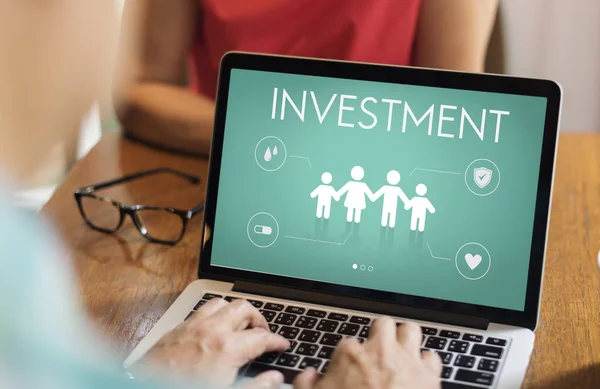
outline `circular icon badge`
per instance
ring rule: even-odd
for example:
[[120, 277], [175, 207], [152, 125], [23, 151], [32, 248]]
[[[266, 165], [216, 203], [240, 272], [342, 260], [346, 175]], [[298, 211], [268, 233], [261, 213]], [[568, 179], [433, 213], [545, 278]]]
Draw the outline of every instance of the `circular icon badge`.
[[482, 244], [471, 242], [462, 246], [457, 252], [455, 258], [455, 264], [458, 271], [463, 277], [469, 280], [478, 280], [484, 277], [489, 271], [491, 267], [491, 257], [487, 249]]
[[287, 150], [285, 145], [282, 140], [274, 136], [268, 136], [261, 139], [257, 144], [255, 148], [255, 160], [259, 167], [265, 171], [272, 172], [281, 168], [287, 159]]
[[271, 214], [264, 212], [259, 212], [251, 217], [247, 226], [247, 233], [250, 241], [256, 246], [260, 248], [265, 248], [274, 244], [278, 237], [279, 231], [279, 226], [275, 218]]
[[464, 177], [467, 188], [474, 194], [478, 196], [487, 196], [495, 192], [500, 183], [500, 172], [497, 166], [493, 161], [486, 159], [477, 159], [469, 164], [465, 171]]

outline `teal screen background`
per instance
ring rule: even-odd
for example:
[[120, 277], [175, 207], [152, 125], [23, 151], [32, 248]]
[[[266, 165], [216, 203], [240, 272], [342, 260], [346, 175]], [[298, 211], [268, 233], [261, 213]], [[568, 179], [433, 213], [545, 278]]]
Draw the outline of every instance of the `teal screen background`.
[[[211, 261], [211, 265], [365, 288], [515, 310], [524, 309], [546, 106], [546, 98], [245, 70], [233, 69], [231, 73]], [[374, 193], [386, 183], [386, 175], [391, 170], [399, 171], [401, 178], [399, 186], [409, 199], [415, 197], [417, 184], [426, 184], [426, 196], [435, 209], [435, 213], [427, 213], [424, 232], [410, 230], [412, 210], [405, 210], [399, 198], [395, 228], [381, 226], [383, 197], [372, 203], [368, 198], [359, 223], [347, 222], [344, 198], [332, 201], [329, 219], [316, 218], [317, 200], [309, 195], [321, 184], [322, 173], [329, 172], [332, 178], [331, 186], [338, 190], [351, 180], [350, 170], [357, 165], [364, 169], [364, 181]], [[495, 142], [497, 115], [487, 114], [483, 141], [466, 121], [463, 138], [458, 138], [462, 106], [476, 125], [480, 125], [483, 109], [509, 111], [510, 115], [502, 117], [498, 143]], [[418, 119], [435, 103], [432, 134], [428, 135], [428, 118], [418, 126], [409, 116], [403, 133], [404, 102], [408, 103]], [[284, 120], [280, 119], [283, 88], [301, 110], [303, 91], [307, 93], [303, 122], [288, 102]], [[443, 133], [454, 134], [454, 138], [438, 137], [439, 109], [441, 104], [455, 106], [458, 110], [446, 110], [445, 115], [456, 120], [443, 122]], [[483, 190], [475, 185], [473, 168], [490, 168], [492, 178]], [[339, 127], [338, 121], [341, 94], [357, 96], [356, 100], [346, 99], [344, 105], [355, 109], [343, 111], [343, 123], [353, 123], [355, 127]], [[378, 124], [368, 131], [356, 123], [372, 124], [372, 118], [360, 109], [364, 97], [374, 97], [378, 102], [368, 101], [364, 106], [378, 118]], [[333, 94], [338, 94], [321, 124], [315, 110], [310, 91], [315, 93], [321, 115]], [[387, 131], [390, 104], [380, 102], [383, 98], [401, 100], [403, 104], [393, 105], [391, 128]], [[255, 232], [255, 225], [272, 227], [270, 236]], [[472, 270], [465, 258], [466, 254], [481, 259]], [[272, 118], [274, 88], [278, 89], [276, 116]], [[264, 160], [267, 147], [271, 152], [270, 161]]]

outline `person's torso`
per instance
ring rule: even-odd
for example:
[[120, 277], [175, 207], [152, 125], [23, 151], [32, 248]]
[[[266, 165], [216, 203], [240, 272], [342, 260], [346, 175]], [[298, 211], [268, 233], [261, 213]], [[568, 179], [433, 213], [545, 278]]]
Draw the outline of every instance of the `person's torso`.
[[410, 65], [419, 7], [421, 0], [232, 0], [201, 0], [201, 16], [195, 44], [192, 50], [191, 83], [195, 90], [214, 99], [220, 58], [228, 51], [241, 51], [333, 59], [401, 65]]

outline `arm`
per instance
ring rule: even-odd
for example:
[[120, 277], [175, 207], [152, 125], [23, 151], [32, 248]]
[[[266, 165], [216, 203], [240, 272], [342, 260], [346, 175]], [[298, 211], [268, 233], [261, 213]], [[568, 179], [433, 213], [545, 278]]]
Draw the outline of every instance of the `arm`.
[[[198, 18], [198, 2], [194, 0], [142, 0], [125, 2], [123, 18], [123, 27], [127, 32], [122, 39], [118, 65], [124, 78], [114, 89], [115, 100], [123, 104], [116, 110], [126, 135], [157, 146], [198, 155], [206, 155], [209, 149], [213, 126], [214, 104], [210, 99], [198, 95], [186, 89], [183, 83], [185, 77], [187, 57], [192, 46]], [[140, 42], [140, 47], [130, 47], [127, 40], [130, 36]]]
[[433, 214], [436, 210], [435, 209], [429, 200], [427, 200], [427, 210], [429, 210], [429, 212]]
[[332, 198], [336, 201], [339, 201], [340, 199], [340, 197], [333, 187], [330, 187], [331, 191]]
[[497, 10], [498, 0], [454, 0], [450, 2], [446, 0], [423, 0], [420, 11], [415, 40], [414, 66], [448, 69], [476, 72], [483, 72], [487, 49]]
[[364, 184], [365, 188], [365, 193], [367, 197], [368, 197], [371, 202], [375, 202], [377, 199], [373, 193], [368, 186], [369, 185]]
[[313, 190], [310, 195], [311, 198], [315, 198], [320, 192], [320, 190], [321, 186], [319, 186]]
[[378, 190], [378, 191], [373, 194], [373, 198], [372, 199], [370, 198], [372, 202], [373, 202], [379, 199], [384, 193], [384, 187], [383, 187]]
[[340, 198], [348, 191], [350, 184], [350, 182], [346, 183], [341, 189], [336, 192], [337, 197]]
[[407, 210], [411, 209], [413, 206], [412, 202], [413, 201], [409, 200], [405, 203], [404, 209]]
[[403, 189], [398, 188], [399, 190], [398, 194], [401, 200], [404, 204], [405, 206], [410, 203], [410, 201], [403, 191], [401, 190]]

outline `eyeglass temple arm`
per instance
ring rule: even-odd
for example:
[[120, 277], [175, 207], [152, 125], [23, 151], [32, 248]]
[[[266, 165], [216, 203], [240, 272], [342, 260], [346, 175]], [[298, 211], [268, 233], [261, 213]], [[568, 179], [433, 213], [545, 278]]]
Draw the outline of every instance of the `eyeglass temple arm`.
[[128, 182], [148, 176], [163, 173], [168, 173], [180, 176], [195, 184], [200, 183], [200, 178], [196, 176], [191, 175], [181, 171], [169, 168], [158, 168], [149, 170], [136, 173], [119, 178], [107, 181], [92, 185], [86, 186], [82, 188], [96, 190]]
[[200, 204], [194, 208], [190, 210], [191, 214], [191, 218], [192, 217], [198, 213], [204, 210], [205, 206], [204, 204]]

